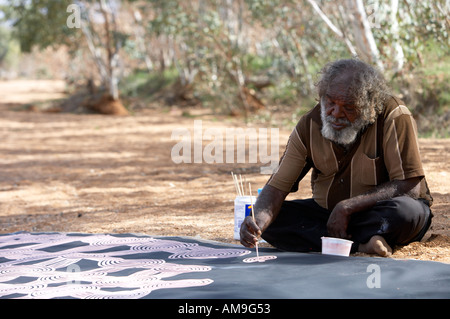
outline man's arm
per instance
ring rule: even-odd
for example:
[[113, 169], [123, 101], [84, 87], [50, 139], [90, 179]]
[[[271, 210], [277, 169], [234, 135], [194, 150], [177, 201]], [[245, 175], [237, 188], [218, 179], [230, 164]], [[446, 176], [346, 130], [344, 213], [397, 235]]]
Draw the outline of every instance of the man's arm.
[[422, 177], [415, 177], [404, 180], [396, 180], [385, 183], [375, 188], [370, 192], [351, 198], [342, 201], [337, 204], [331, 213], [327, 224], [328, 232], [330, 236], [341, 238], [350, 238], [346, 231], [350, 218], [353, 213], [360, 212], [369, 209], [375, 205], [378, 201], [385, 200], [400, 196], [406, 195], [415, 198], [419, 197], [419, 188]]
[[256, 245], [258, 238], [262, 233], [278, 215], [284, 200], [288, 194], [288, 192], [283, 192], [272, 186], [266, 185], [259, 195], [254, 205], [255, 220], [256, 224], [251, 216], [247, 216], [242, 223], [240, 231], [240, 243], [246, 247], [252, 248]]

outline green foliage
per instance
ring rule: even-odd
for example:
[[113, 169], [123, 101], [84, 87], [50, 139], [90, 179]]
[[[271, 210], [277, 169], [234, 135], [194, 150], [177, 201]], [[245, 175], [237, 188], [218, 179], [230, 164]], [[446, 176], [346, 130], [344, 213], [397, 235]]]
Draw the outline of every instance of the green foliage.
[[429, 52], [423, 65], [418, 66], [403, 76], [393, 79], [391, 83], [394, 92], [400, 95], [417, 120], [420, 135], [424, 137], [450, 137], [450, 56], [442, 57], [436, 51], [435, 53]]
[[[120, 83], [122, 95], [132, 97], [150, 97], [172, 87], [183, 94], [187, 91], [204, 105], [218, 112], [249, 111], [242, 93], [247, 89], [267, 105], [283, 105], [300, 107], [303, 113], [305, 105], [314, 105], [317, 72], [329, 61], [352, 56], [349, 43], [356, 47], [357, 38], [343, 2], [314, 0], [328, 19], [341, 33], [333, 31], [307, 0], [253, 0], [231, 1], [203, 0], [190, 1], [168, 0], [104, 0], [109, 4], [116, 3], [121, 11], [120, 20], [128, 14], [128, 18], [117, 22], [124, 29], [105, 31], [100, 27], [92, 31], [95, 47], [104, 49], [106, 33], [113, 37], [111, 47], [122, 46], [121, 56], [124, 70], [138, 69]], [[448, 87], [449, 55], [447, 5], [446, 0], [421, 1], [409, 0], [398, 1], [397, 19], [398, 30], [392, 29], [391, 0], [371, 0], [364, 3], [368, 12], [370, 5], [375, 5], [374, 17], [379, 26], [371, 29], [387, 76], [396, 91], [403, 95], [415, 113], [431, 118], [436, 114], [448, 115], [449, 93]], [[6, 0], [7, 5], [1, 7], [7, 19], [13, 22], [13, 34], [25, 51], [29, 51], [33, 46], [68, 45], [75, 50], [88, 51], [88, 47], [79, 45], [83, 32], [66, 26], [68, 0]], [[393, 49], [395, 42], [401, 45], [404, 54], [405, 64], [400, 72], [391, 72], [396, 61]], [[79, 0], [75, 2], [97, 11], [101, 0]], [[270, 79], [269, 85], [257, 86], [255, 80]], [[138, 23], [131, 15], [138, 10], [143, 18]], [[0, 39], [0, 54], [6, 43]], [[152, 60], [152, 66], [141, 64]]]
[[33, 46], [37, 46], [41, 48], [56, 45], [72, 45], [75, 32], [73, 29], [69, 29], [66, 24], [67, 16], [66, 10], [68, 5], [73, 1], [35, 0], [26, 1], [24, 0], [5, 0], [9, 4], [0, 6], [0, 10], [4, 12], [6, 20], [12, 21], [14, 35], [19, 41], [22, 52], [30, 52]]
[[12, 37], [10, 30], [5, 27], [0, 26], [0, 68], [11, 69], [17, 67], [19, 63], [20, 49], [18, 41]]
[[273, 57], [269, 56], [260, 56], [246, 53], [242, 58], [243, 62], [247, 67], [247, 71], [254, 74], [259, 74], [267, 72], [273, 65], [274, 61]]
[[176, 69], [172, 68], [173, 69], [167, 69], [163, 72], [149, 72], [145, 70], [137, 70], [129, 76], [121, 81], [119, 87], [123, 95], [127, 97], [139, 97], [145, 99], [150, 98], [156, 93], [160, 91], [165, 88], [169, 87], [175, 83], [178, 78], [178, 73]]

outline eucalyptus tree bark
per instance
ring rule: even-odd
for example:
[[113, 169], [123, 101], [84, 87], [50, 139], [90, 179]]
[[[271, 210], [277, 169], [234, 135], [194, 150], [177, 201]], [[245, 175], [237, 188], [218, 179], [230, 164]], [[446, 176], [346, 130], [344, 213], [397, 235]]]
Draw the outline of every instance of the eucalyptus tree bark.
[[225, 27], [225, 32], [223, 33], [229, 43], [229, 47], [225, 48], [221, 45], [223, 52], [227, 52], [228, 60], [231, 62], [232, 70], [227, 70], [236, 84], [238, 89], [238, 94], [242, 103], [242, 107], [246, 120], [251, 108], [248, 102], [247, 96], [249, 90], [245, 87], [246, 80], [242, 65], [241, 56], [232, 53], [234, 48], [236, 52], [240, 47], [243, 28], [242, 14], [243, 6], [241, 1], [238, 2], [237, 15], [233, 11], [233, 0], [221, 0], [219, 7], [219, 15]]
[[379, 53], [372, 31], [370, 24], [368, 20], [362, 0], [346, 0], [345, 3], [349, 18], [352, 25], [355, 44], [361, 59], [377, 66], [381, 70], [385, 70], [380, 59]]
[[148, 52], [147, 46], [145, 42], [145, 32], [146, 34], [145, 28], [143, 25], [143, 21], [142, 16], [139, 10], [135, 8], [132, 10], [132, 14], [134, 18], [134, 20], [137, 26], [136, 28], [133, 28], [133, 30], [139, 50], [140, 50], [144, 60], [144, 62], [148, 71], [152, 71], [154, 68], [154, 64]]
[[[114, 39], [114, 35], [117, 31], [116, 16], [115, 10], [111, 10], [107, 8], [106, 0], [100, 0], [100, 10], [102, 13], [104, 20], [104, 27], [106, 40], [107, 62], [107, 69], [108, 75], [106, 79], [107, 86], [111, 97], [115, 100], [119, 100], [118, 78], [119, 56], [119, 52], [120, 46], [118, 40]], [[111, 15], [111, 21], [108, 13], [112, 14]], [[110, 23], [112, 25], [110, 28]], [[113, 35], [110, 33], [114, 33]]]
[[351, 54], [354, 56], [357, 55], [357, 52], [351, 41], [346, 35], [346, 34], [339, 29], [326, 15], [320, 8], [318, 4], [313, 0], [307, 0], [319, 16], [326, 24], [338, 37], [344, 41]]
[[[103, 27], [105, 34], [105, 43], [103, 44], [98, 34], [94, 30], [93, 23], [90, 18], [88, 9], [81, 22], [81, 28], [87, 42], [89, 50], [99, 71], [102, 82], [106, 87], [110, 96], [115, 100], [119, 99], [118, 79], [119, 63], [119, 54], [120, 44], [111, 37], [112, 30], [110, 25], [111, 23], [107, 11], [111, 11], [106, 8], [105, 0], [99, 1], [100, 9], [104, 19]], [[114, 14], [113, 15], [112, 27], [115, 33], [117, 27]], [[106, 49], [106, 59], [102, 54], [102, 49]]]
[[89, 27], [89, 20], [84, 20], [84, 18], [81, 22], [81, 28], [86, 39], [89, 50], [93, 58], [95, 65], [96, 65], [103, 83], [108, 77], [107, 68], [101, 55], [101, 51], [97, 48], [94, 42], [94, 37]]
[[404, 65], [405, 56], [401, 45], [399, 41], [399, 26], [397, 18], [398, 6], [399, 5], [398, 0], [391, 0], [390, 3], [390, 18], [389, 16], [391, 34], [393, 38], [392, 44], [393, 72], [397, 73], [401, 71]]
[[102, 25], [103, 33], [96, 30], [94, 22], [90, 18], [89, 7], [84, 7], [86, 10], [80, 25], [88, 46], [90, 52], [97, 67], [102, 83], [106, 89], [106, 93], [102, 92], [92, 93], [83, 105], [88, 108], [103, 114], [122, 115], [126, 115], [129, 113], [120, 101], [118, 84], [119, 80], [120, 62], [119, 51], [122, 45], [116, 37], [117, 29], [116, 13], [112, 9], [108, 8], [105, 0], [100, 0], [98, 4], [100, 12], [104, 20]]

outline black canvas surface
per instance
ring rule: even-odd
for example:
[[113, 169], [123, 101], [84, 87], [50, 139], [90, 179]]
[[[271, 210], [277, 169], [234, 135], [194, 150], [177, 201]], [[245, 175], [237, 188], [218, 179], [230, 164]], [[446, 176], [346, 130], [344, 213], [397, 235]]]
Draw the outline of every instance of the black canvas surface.
[[263, 262], [248, 262], [256, 256], [255, 250], [240, 246], [183, 237], [156, 237], [132, 234], [81, 234], [59, 233], [19, 233], [0, 235], [0, 298], [27, 298], [48, 299], [52, 298], [187, 299], [289, 299], [312, 298], [316, 299], [377, 298], [389, 299], [404, 298], [450, 298], [450, 265], [438, 262], [369, 257], [346, 257], [323, 255], [319, 253], [290, 253], [267, 248], [258, 249], [260, 257], [271, 258]]

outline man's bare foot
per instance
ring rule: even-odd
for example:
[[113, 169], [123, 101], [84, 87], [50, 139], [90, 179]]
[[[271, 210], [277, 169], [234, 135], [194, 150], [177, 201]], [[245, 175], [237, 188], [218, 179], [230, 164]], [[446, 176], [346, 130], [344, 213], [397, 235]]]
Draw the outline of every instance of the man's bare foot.
[[383, 257], [387, 257], [391, 255], [392, 254], [392, 250], [383, 237], [378, 235], [374, 235], [376, 236], [371, 237], [369, 241], [368, 242], [364, 244], [360, 244], [359, 247], [358, 251], [361, 252], [371, 254], [377, 254]]

